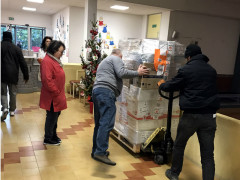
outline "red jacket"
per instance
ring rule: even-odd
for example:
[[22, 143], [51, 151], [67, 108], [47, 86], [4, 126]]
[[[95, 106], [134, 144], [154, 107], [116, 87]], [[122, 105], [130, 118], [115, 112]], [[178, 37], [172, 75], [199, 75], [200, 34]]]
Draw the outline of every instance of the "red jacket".
[[58, 112], [67, 108], [67, 106], [64, 86], [65, 88], [65, 74], [62, 67], [61, 67], [59, 63], [50, 57], [50, 56], [46, 55], [42, 62], [40, 67], [42, 84], [40, 99], [40, 108], [50, 111], [51, 103], [52, 102], [53, 102], [54, 112]]

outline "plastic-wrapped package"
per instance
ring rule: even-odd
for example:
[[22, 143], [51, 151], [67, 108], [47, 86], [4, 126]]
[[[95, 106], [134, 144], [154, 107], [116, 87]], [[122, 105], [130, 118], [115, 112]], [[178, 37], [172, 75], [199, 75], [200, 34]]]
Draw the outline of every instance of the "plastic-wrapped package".
[[157, 40], [148, 39], [144, 39], [142, 40], [141, 49], [141, 53], [144, 54], [153, 54], [155, 53], [155, 49], [158, 49], [159, 47], [159, 42], [161, 41]]
[[154, 53], [142, 53], [141, 56], [142, 63], [153, 63], [154, 61]]

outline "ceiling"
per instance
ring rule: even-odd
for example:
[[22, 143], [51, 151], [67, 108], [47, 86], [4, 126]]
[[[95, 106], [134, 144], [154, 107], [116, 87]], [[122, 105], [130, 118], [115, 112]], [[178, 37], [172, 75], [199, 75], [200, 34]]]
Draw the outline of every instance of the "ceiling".
[[[52, 15], [65, 8], [69, 6], [82, 7], [84, 7], [85, 1], [86, 0], [47, 0], [42, 4], [28, 2], [25, 0], [1, 0], [1, 9], [4, 10], [23, 11], [22, 8], [23, 6], [36, 8], [37, 10], [38, 11], [32, 13], [37, 13], [49, 15]], [[140, 15], [154, 14], [163, 12], [169, 10], [163, 8], [144, 5], [129, 3], [131, 2], [124, 2], [112, 0], [97, 0], [98, 2], [98, 9], [101, 10], [111, 11], [124, 13]], [[125, 11], [116, 10], [109, 8], [113, 5], [120, 5], [129, 6], [129, 9]]]
[[240, 0], [117, 0], [123, 2], [127, 2], [146, 5], [150, 6], [159, 7], [175, 10], [181, 11], [198, 13], [208, 15], [231, 18], [236, 19], [240, 19]]

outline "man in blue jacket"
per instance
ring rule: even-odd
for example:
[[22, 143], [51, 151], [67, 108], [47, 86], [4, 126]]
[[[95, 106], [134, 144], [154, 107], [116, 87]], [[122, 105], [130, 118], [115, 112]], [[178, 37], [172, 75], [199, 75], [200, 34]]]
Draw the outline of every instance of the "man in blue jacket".
[[199, 140], [200, 145], [202, 169], [203, 180], [214, 180], [215, 171], [214, 154], [214, 140], [216, 128], [216, 112], [219, 108], [220, 104], [217, 94], [216, 81], [217, 74], [215, 69], [208, 64], [209, 60], [207, 56], [203, 55], [200, 47], [192, 44], [186, 47], [185, 56], [187, 60], [186, 65], [180, 68], [176, 76], [171, 80], [161, 84], [160, 85], [159, 89], [167, 92], [176, 91], [180, 91], [180, 109], [184, 111], [179, 123], [177, 132], [177, 136], [174, 144], [172, 164], [171, 169], [166, 170], [166, 176], [171, 180], [178, 180], [178, 177], [182, 169], [184, 152], [186, 144], [189, 138], [196, 132]]
[[1, 121], [5, 120], [8, 113], [8, 105], [7, 90], [8, 88], [10, 99], [9, 104], [10, 108], [9, 108], [11, 117], [12, 116], [14, 116], [14, 112], [16, 108], [16, 101], [17, 87], [19, 72], [19, 65], [20, 67], [24, 77], [25, 83], [27, 82], [29, 78], [28, 69], [27, 65], [24, 59], [22, 52], [22, 50], [14, 44], [12, 42], [12, 36], [11, 32], [7, 32], [3, 32], [3, 39], [1, 43], [1, 94], [2, 112]]

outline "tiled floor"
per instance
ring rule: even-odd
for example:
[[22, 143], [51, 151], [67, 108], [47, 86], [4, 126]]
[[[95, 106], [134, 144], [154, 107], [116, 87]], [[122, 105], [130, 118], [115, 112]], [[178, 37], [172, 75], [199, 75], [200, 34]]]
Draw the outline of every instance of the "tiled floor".
[[[93, 160], [90, 156], [92, 141], [92, 135], [94, 126], [93, 117], [89, 112], [88, 106], [84, 107], [77, 99], [73, 99], [67, 94], [68, 109], [63, 111], [59, 118], [58, 129], [58, 134], [62, 141], [61, 146], [46, 146], [42, 144], [44, 134], [45, 110], [38, 108], [39, 97], [39, 93], [33, 93], [29, 94], [17, 94], [17, 109], [15, 117], [8, 116], [5, 122], [1, 122], [1, 179], [4, 180], [78, 180], [118, 179], [116, 180], [167, 180], [164, 174], [169, 165], [158, 166], [150, 158], [136, 157], [132, 155], [121, 146], [117, 142], [110, 138], [110, 158], [118, 163], [116, 166], [112, 167]], [[201, 180], [201, 169], [189, 161], [185, 159], [183, 170], [179, 179], [190, 180]]]

